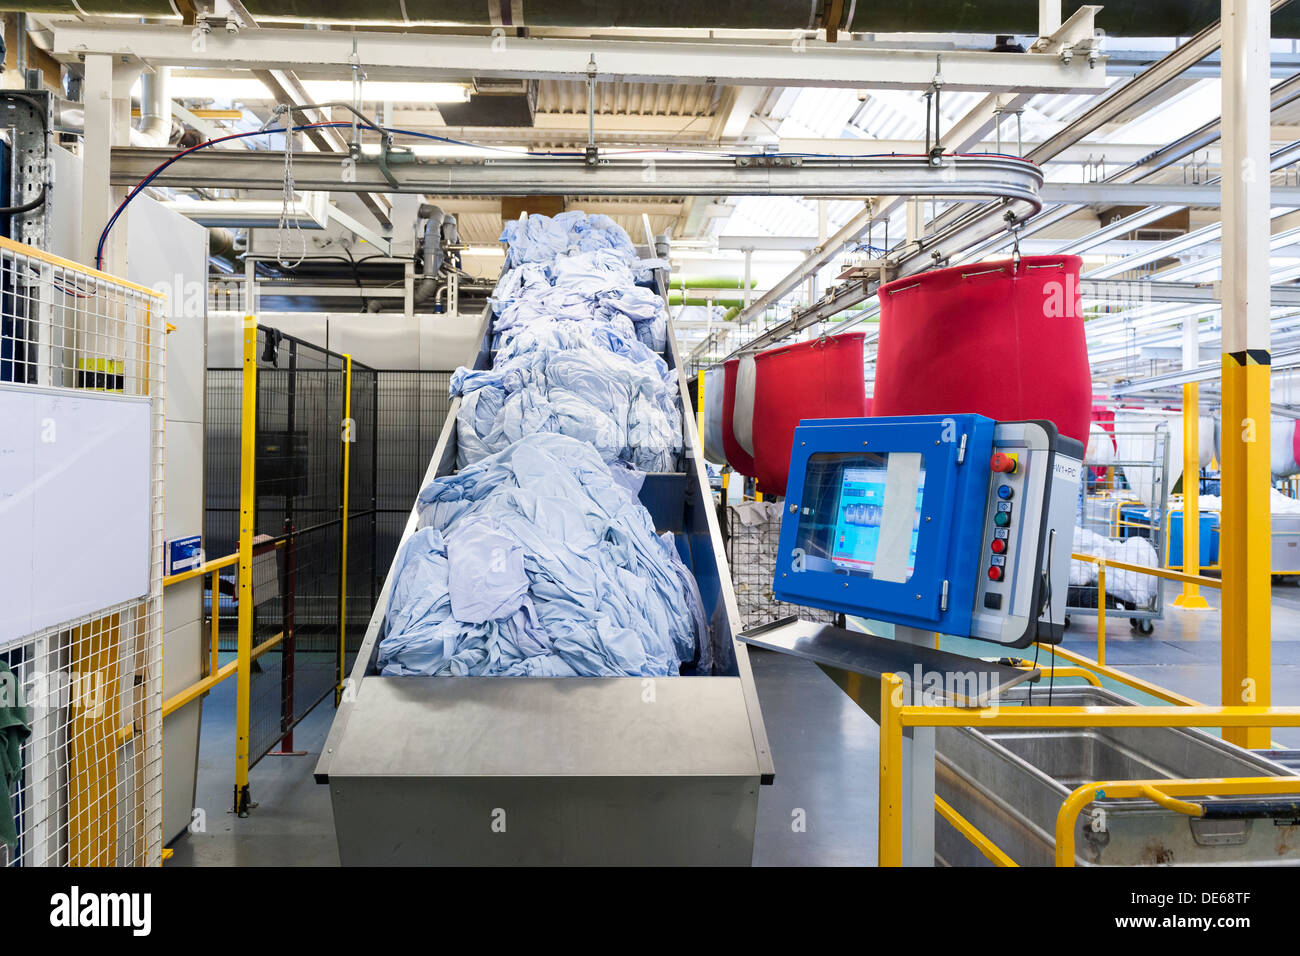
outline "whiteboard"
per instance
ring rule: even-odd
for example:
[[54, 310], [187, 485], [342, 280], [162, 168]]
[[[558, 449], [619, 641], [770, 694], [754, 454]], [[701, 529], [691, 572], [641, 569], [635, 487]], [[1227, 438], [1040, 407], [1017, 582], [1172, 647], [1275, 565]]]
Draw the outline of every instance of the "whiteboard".
[[149, 588], [151, 515], [150, 400], [143, 398], [0, 385], [0, 648], [28, 634], [146, 594]]

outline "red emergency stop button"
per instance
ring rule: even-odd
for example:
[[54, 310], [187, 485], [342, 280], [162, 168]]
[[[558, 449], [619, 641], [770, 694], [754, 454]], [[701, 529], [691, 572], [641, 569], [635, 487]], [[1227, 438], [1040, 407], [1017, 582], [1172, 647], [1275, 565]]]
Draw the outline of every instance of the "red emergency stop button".
[[992, 455], [990, 466], [993, 472], [1001, 473], [1012, 474], [1016, 471], [1017, 461], [1014, 456], [1001, 452], [997, 452]]
[[996, 537], [991, 543], [991, 550], [997, 554], [1003, 554], [1006, 550], [1006, 541]]
[[994, 581], [1000, 581], [1003, 577], [1003, 568], [996, 566], [990, 566], [988, 570], [988, 577]]

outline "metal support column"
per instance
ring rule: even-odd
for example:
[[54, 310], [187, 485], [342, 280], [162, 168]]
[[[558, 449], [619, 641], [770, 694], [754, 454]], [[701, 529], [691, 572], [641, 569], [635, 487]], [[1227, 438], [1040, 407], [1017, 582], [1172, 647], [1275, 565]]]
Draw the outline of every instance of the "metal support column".
[[344, 354], [343, 406], [344, 412], [341, 432], [342, 448], [342, 479], [340, 585], [339, 620], [338, 679], [335, 697], [336, 707], [340, 701], [346, 676], [347, 598], [350, 450], [355, 437], [355, 425], [351, 416], [352, 358], [350, 354]]
[[903, 812], [902, 737], [898, 711], [902, 708], [904, 691], [902, 679], [894, 674], [884, 674], [880, 686], [880, 718], [881, 736], [878, 821], [878, 867], [899, 867], [903, 861]]
[[697, 435], [702, 450], [703, 448], [703, 438], [705, 431], [705, 371], [702, 367], [697, 374], [697, 408], [696, 412]]
[[[1271, 591], [1269, 483], [1270, 368], [1269, 293], [1270, 7], [1255, 0], [1222, 0], [1223, 232], [1222, 304], [1223, 506], [1221, 522], [1222, 600], [1222, 701], [1225, 706], [1253, 705], [1268, 706], [1271, 702]], [[1223, 728], [1223, 739], [1251, 748], [1268, 747], [1270, 728]]]
[[[81, 235], [78, 258], [85, 264], [94, 266], [99, 236], [111, 211], [108, 205], [111, 192], [109, 181], [111, 157], [113, 116], [112, 101], [113, 79], [113, 58], [107, 54], [95, 54], [84, 57], [84, 133], [82, 143], [83, 186], [81, 196]], [[107, 262], [103, 268], [110, 269]]]
[[[251, 803], [249, 790], [252, 644], [254, 605], [252, 564], [255, 515], [255, 480], [258, 324], [255, 315], [245, 315], [243, 332], [240, 479], [240, 502], [238, 580], [238, 622], [236, 692], [236, 736], [234, 810], [240, 816], [247, 816]], [[214, 606], [219, 599], [214, 593]]]
[[[911, 867], [933, 867], [935, 852], [935, 727], [905, 727], [902, 734], [901, 765], [903, 822], [901, 856], [902, 864]], [[920, 646], [932, 646], [933, 632], [895, 625], [895, 640]], [[904, 703], [923, 703], [918, 697], [921, 686], [911, 686], [910, 691], [915, 698]]]
[[[1199, 494], [1200, 472], [1199, 427], [1199, 385], [1194, 381], [1183, 385], [1183, 434], [1184, 457], [1182, 482], [1183, 486], [1182, 567], [1184, 573], [1195, 575], [1200, 574], [1200, 523]], [[1184, 322], [1183, 367], [1185, 371], [1195, 370], [1199, 363], [1198, 316], [1189, 316]], [[1182, 593], [1175, 598], [1174, 605], [1187, 610], [1208, 610], [1210, 606], [1197, 584], [1185, 581]]]

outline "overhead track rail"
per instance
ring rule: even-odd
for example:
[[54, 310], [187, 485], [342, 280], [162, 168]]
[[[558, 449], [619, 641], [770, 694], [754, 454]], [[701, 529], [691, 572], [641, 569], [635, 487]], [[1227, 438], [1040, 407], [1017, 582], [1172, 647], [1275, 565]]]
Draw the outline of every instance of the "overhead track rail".
[[[1049, 160], [1123, 114], [1186, 72], [1189, 68], [1220, 49], [1223, 37], [1222, 23], [1214, 22], [1129, 82], [1120, 87], [1032, 151], [1025, 158], [1040, 163]], [[970, 257], [976, 257], [988, 248], [1005, 244], [1004, 231], [996, 226], [996, 207], [974, 210], [958, 207], [943, 212], [932, 222], [935, 238], [912, 249], [903, 244], [893, 250], [890, 259], [897, 262], [896, 277], [918, 273], [944, 261], [956, 244], [953, 234], [968, 237], [983, 227], [983, 234], [956, 251], [970, 250]], [[769, 329], [731, 353], [735, 355], [765, 348], [837, 313], [873, 297], [878, 280], [863, 280], [828, 292], [823, 299]], [[1129, 167], [1133, 171], [1176, 161], [1167, 155]], [[1218, 133], [1217, 124], [1209, 124], [1191, 136], [1194, 142]], [[1289, 83], [1278, 85], [1286, 88], [1281, 104], [1273, 97], [1273, 109], [1290, 101], [1295, 90]], [[1270, 0], [1271, 14], [1289, 5], [1293, 0]], [[740, 318], [750, 318], [755, 309]], [[1188, 142], [1189, 151], [1198, 147]], [[800, 276], [800, 268], [791, 276]]]
[[[1000, 209], [1021, 220], [1041, 209], [1042, 171], [1032, 163], [1006, 156], [944, 156], [937, 166], [929, 157], [802, 157], [764, 154], [670, 159], [609, 158], [591, 167], [582, 156], [554, 156], [465, 162], [419, 159], [406, 152], [400, 165], [391, 152], [386, 170], [376, 161], [357, 161], [349, 180], [345, 181], [339, 156], [303, 153], [294, 157], [294, 177], [297, 190], [367, 191], [459, 196], [548, 195], [616, 196], [685, 195], [768, 196], [912, 196], [996, 200]], [[280, 190], [284, 183], [284, 163], [281, 151], [208, 151], [184, 157], [155, 177], [151, 185], [195, 189], [236, 185], [244, 189]], [[114, 185], [135, 186], [175, 153], [167, 149], [114, 147], [109, 181]]]

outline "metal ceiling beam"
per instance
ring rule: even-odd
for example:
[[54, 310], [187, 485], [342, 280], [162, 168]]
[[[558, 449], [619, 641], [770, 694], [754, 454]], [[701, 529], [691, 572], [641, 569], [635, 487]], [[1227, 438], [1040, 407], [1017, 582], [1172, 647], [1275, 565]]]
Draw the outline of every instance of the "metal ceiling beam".
[[[1212, 365], [1205, 365], [1193, 370], [1183, 370], [1110, 386], [1111, 395], [1117, 397], [1143, 393], [1193, 382], [1218, 380], [1222, 374], [1221, 365], [1217, 363]], [[1271, 367], [1275, 370], [1300, 367], [1300, 349], [1272, 353]]]
[[[1222, 24], [1216, 21], [1131, 81], [1118, 89], [1028, 154], [1027, 158], [1041, 164], [1081, 141], [1105, 124], [1114, 120], [1176, 78], [1202, 59], [1218, 50], [1222, 43]], [[917, 259], [928, 251], [936, 261], [943, 261], [943, 250], [961, 244], [953, 238], [954, 231], [968, 236], [998, 211], [991, 205], [982, 210], [971, 211], [959, 206], [949, 210], [934, 220], [934, 228], [947, 238], [936, 247], [918, 249], [901, 259], [899, 275], [922, 271], [932, 263]], [[744, 350], [763, 348], [833, 313], [827, 310], [834, 304], [842, 310], [873, 296], [876, 283], [865, 281], [849, 285], [846, 295], [833, 292], [833, 298], [795, 315], [747, 343]], [[965, 245], [967, 258], [973, 258], [991, 247], [996, 249], [1000, 243], [991, 240], [982, 244]], [[1270, 11], [1275, 11], [1292, 0], [1271, 0]], [[1054, 211], [1063, 219], [1071, 210]], [[786, 295], [795, 283], [784, 288], [780, 295]], [[1164, 164], [1174, 161], [1167, 156], [1159, 160]], [[773, 292], [783, 288], [784, 282], [774, 286]], [[1129, 171], [1125, 171], [1118, 178], [1127, 178]], [[746, 315], [760, 314], [757, 308]], [[1134, 171], [1133, 179], [1143, 175]], [[775, 300], [770, 292], [766, 299]]]
[[[1140, 181], [1217, 142], [1221, 139], [1222, 120], [1220, 116], [1126, 168], [1105, 178], [1104, 183], [1122, 183]], [[1183, 207], [1156, 207], [1135, 213], [1100, 230], [1091, 237], [1084, 237], [1054, 251], [1061, 253], [1077, 254], [1113, 236], [1124, 235], [1136, 228], [1178, 211]], [[1028, 223], [1021, 231], [1021, 238], [1030, 236], [1059, 222], [1083, 208], [1075, 203], [1045, 210]], [[1296, 73], [1274, 87], [1270, 93], [1271, 111], [1276, 112], [1300, 100], [1300, 73]], [[1010, 245], [1010, 237], [998, 236], [969, 250], [962, 256], [962, 262], [977, 259]], [[1278, 164], [1291, 162], [1289, 147], [1274, 152], [1272, 170], [1282, 167]]]
[[[1036, 162], [1046, 161], [1106, 124], [1119, 118], [1128, 110], [1205, 58], [1221, 49], [1223, 38], [1222, 23], [1216, 22], [1202, 30], [1151, 67], [1099, 102], [1070, 124], [1028, 154], [1028, 158]], [[1291, 0], [1270, 0], [1270, 13], [1288, 4]]]
[[[1180, 76], [1190, 67], [1221, 48], [1223, 34], [1221, 22], [1215, 22], [1178, 47], [1148, 69], [1117, 89], [1025, 156], [1033, 162], [1043, 164], [1065, 150], [1077, 144], [1106, 124], [1114, 121]], [[1191, 136], [1212, 136], [1211, 142], [1219, 138], [1221, 123], [1211, 122]], [[936, 218], [934, 225], [939, 229], [962, 212], [958, 209], [947, 211]], [[1111, 181], [1141, 177], [1136, 167], [1115, 177]], [[1270, 12], [1275, 12], [1292, 0], [1270, 0]], [[1289, 86], [1284, 98], [1288, 101], [1296, 90]], [[1279, 105], [1276, 99], [1270, 97], [1275, 110]]]
[[[1223, 203], [1219, 184], [1196, 184], [1096, 183], [1045, 183], [1040, 193], [1045, 203], [1065, 203], [1101, 206], [1135, 206], [1164, 205], [1178, 207], [1219, 207]], [[1276, 207], [1300, 207], [1300, 187], [1275, 186], [1270, 190], [1270, 203]]]
[[941, 71], [945, 90], [993, 92], [1100, 92], [1106, 88], [1104, 57], [1091, 69], [1086, 57], [1078, 56], [1067, 62], [1058, 55], [944, 51], [940, 70], [932, 51], [863, 48], [852, 44], [739, 43], [527, 38], [470, 36], [263, 28], [232, 35], [213, 30], [200, 51], [193, 48], [190, 28], [126, 23], [81, 24], [62, 20], [54, 26], [53, 53], [65, 60], [96, 52], [137, 59], [156, 65], [292, 70], [305, 77], [322, 70], [336, 72], [355, 54], [369, 79], [500, 78], [534, 79], [586, 77], [589, 60], [595, 55], [599, 82], [713, 83], [731, 86], [804, 86], [862, 88], [928, 89]]
[[[1115, 301], [1129, 297], [1154, 302], [1205, 303], [1218, 306], [1220, 302], [1217, 284], [1203, 284], [1149, 280], [1085, 279], [1080, 282], [1080, 292], [1085, 299], [1097, 298]], [[1277, 307], [1300, 307], [1300, 286], [1272, 286], [1270, 290], [1271, 305]]]
[[[948, 157], [939, 168], [916, 156], [842, 160], [794, 159], [770, 166], [766, 157], [694, 158], [648, 163], [637, 160], [605, 160], [595, 167], [587, 167], [581, 158], [535, 158], [467, 162], [417, 161], [389, 166], [398, 186], [390, 187], [376, 162], [358, 162], [353, 181], [343, 182], [339, 158], [313, 152], [294, 158], [294, 177], [299, 190], [364, 191], [483, 196], [528, 194], [601, 196], [780, 195], [995, 197], [1021, 203], [1021, 213], [1040, 207], [1036, 194], [1042, 183], [1042, 171], [1028, 162], [1006, 157]], [[278, 151], [243, 152], [202, 150], [170, 166], [153, 180], [154, 185], [187, 188], [222, 186], [274, 190], [283, 188], [283, 155]], [[113, 149], [110, 182], [116, 185], [135, 185], [171, 154], [170, 150], [122, 147]]]
[[[863, 233], [874, 220], [887, 216], [902, 199], [894, 199], [873, 207], [867, 207], [853, 217], [822, 245], [813, 249], [808, 258], [738, 316], [737, 324], [759, 316], [803, 282], [806, 277], [824, 266], [847, 245]], [[1028, 101], [1029, 94], [1020, 94], [1003, 103], [996, 95], [991, 94], [985, 97], [948, 131], [944, 135], [944, 144], [955, 152], [964, 152], [994, 129], [995, 123], [1001, 114], [995, 114], [995, 109], [1015, 110]], [[756, 337], [743, 348], [761, 348], [805, 327], [811, 321], [801, 324], [800, 316], [795, 316]], [[861, 298], [844, 304], [846, 308], [865, 297], [864, 293]], [[970, 234], [964, 228], [960, 233], [964, 237]]]

